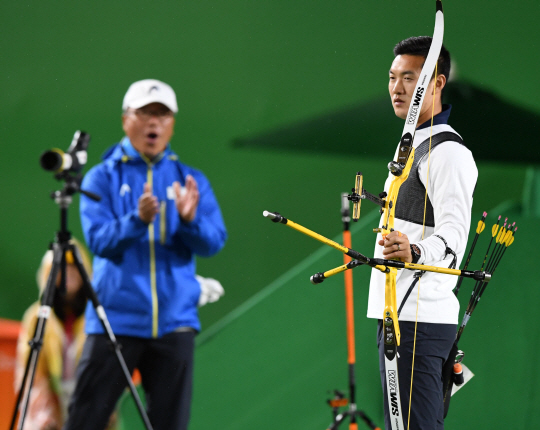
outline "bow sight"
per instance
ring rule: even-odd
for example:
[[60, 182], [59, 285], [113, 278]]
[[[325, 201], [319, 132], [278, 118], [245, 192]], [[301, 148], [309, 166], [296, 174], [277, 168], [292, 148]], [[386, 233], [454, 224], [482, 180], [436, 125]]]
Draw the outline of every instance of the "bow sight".
[[[361, 200], [366, 198], [376, 204], [381, 206], [380, 213], [383, 214], [385, 205], [386, 203], [385, 198], [387, 197], [387, 193], [383, 191], [378, 196], [378, 197], [368, 192], [362, 188], [363, 178], [362, 172], [357, 172], [355, 182], [355, 186], [352, 190], [351, 194], [347, 195], [347, 200], [354, 202], [353, 211], [353, 221], [358, 222], [360, 215], [360, 210]], [[390, 209], [392, 206], [392, 202], [390, 202]], [[390, 162], [389, 164], [389, 165], [394, 162]]]

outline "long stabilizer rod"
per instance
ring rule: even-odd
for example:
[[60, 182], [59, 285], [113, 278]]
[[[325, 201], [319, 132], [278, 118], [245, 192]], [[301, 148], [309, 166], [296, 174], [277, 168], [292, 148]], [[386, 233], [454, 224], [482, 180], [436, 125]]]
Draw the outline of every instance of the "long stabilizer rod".
[[393, 267], [399, 269], [418, 270], [452, 275], [456, 276], [472, 278], [478, 281], [488, 282], [491, 278], [491, 274], [484, 271], [474, 271], [444, 268], [444, 267], [431, 266], [377, 258], [369, 258], [354, 250], [339, 244], [290, 220], [275, 212], [264, 211], [263, 216], [270, 219], [276, 223], [281, 223], [286, 225], [321, 242], [334, 248], [355, 259], [349, 263], [323, 273], [319, 272], [311, 277], [311, 282], [315, 284], [323, 282], [325, 278], [335, 275], [344, 271], [364, 264], [383, 272], [387, 272], [389, 267]]

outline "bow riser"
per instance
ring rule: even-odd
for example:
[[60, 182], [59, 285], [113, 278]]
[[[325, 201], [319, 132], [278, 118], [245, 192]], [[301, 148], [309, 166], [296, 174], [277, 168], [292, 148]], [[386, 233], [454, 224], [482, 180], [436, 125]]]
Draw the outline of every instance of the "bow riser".
[[384, 238], [393, 230], [395, 219], [395, 215], [396, 203], [399, 192], [399, 189], [403, 183], [407, 180], [414, 161], [414, 148], [411, 148], [404, 168], [400, 176], [395, 177], [391, 183], [388, 193], [388, 197], [386, 200], [384, 210], [387, 216], [385, 224], [379, 230]]

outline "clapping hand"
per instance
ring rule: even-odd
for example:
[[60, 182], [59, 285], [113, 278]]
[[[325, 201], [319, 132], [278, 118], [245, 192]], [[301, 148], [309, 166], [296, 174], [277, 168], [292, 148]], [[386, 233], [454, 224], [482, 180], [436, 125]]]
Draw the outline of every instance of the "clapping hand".
[[154, 221], [156, 215], [159, 211], [159, 206], [157, 197], [153, 195], [150, 185], [147, 183], [144, 184], [143, 194], [139, 197], [138, 204], [138, 211], [139, 217], [144, 223], [148, 224]]
[[187, 175], [185, 187], [181, 187], [180, 183], [176, 181], [173, 185], [175, 193], [175, 204], [178, 212], [182, 220], [190, 223], [195, 217], [199, 201], [200, 194], [199, 193], [197, 183], [191, 175]]

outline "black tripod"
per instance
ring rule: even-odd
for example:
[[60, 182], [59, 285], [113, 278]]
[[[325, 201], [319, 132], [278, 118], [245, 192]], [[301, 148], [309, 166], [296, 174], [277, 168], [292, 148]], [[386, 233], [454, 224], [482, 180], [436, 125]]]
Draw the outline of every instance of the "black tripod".
[[53, 261], [52, 266], [45, 289], [42, 295], [34, 335], [30, 343], [30, 353], [27, 361], [23, 378], [15, 406], [11, 423], [10, 430], [14, 429], [18, 413], [20, 411], [17, 429], [22, 430], [29, 402], [31, 390], [35, 375], [40, 350], [42, 346], [46, 323], [50, 315], [57, 291], [56, 284], [58, 273], [62, 273], [60, 290], [65, 291], [66, 267], [66, 252], [72, 252], [74, 263], [80, 273], [83, 283], [83, 290], [86, 296], [92, 303], [114, 350], [138, 409], [147, 430], [153, 430], [140, 398], [132, 381], [131, 376], [120, 350], [120, 346], [115, 337], [103, 308], [99, 302], [82, 262], [77, 247], [70, 242], [71, 234], [67, 229], [67, 220], [68, 208], [72, 201], [72, 195], [78, 191], [95, 200], [100, 200], [99, 196], [81, 189], [80, 184], [83, 177], [70, 175], [66, 170], [56, 175], [57, 179], [65, 181], [64, 189], [55, 192], [50, 196], [60, 206], [60, 229], [56, 234], [55, 241], [49, 246], [53, 251]]

